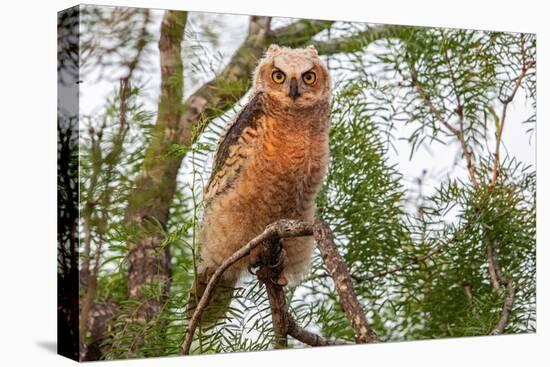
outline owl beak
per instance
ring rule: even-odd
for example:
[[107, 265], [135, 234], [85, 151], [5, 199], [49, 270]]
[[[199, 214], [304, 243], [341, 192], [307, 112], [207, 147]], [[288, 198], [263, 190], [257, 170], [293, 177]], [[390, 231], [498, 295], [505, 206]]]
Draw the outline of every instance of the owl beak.
[[294, 77], [292, 77], [290, 81], [289, 96], [295, 100], [300, 94], [298, 88], [298, 83], [296, 78]]

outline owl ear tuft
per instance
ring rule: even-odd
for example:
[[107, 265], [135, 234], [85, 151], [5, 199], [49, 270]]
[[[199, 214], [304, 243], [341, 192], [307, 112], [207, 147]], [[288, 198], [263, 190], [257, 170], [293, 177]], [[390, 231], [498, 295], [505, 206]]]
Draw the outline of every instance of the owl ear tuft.
[[318, 56], [318, 52], [315, 46], [313, 45], [309, 45], [304, 49], [312, 56]]
[[274, 44], [271, 44], [268, 48], [266, 52], [266, 54], [271, 55], [273, 55], [280, 52], [282, 48], [278, 45]]

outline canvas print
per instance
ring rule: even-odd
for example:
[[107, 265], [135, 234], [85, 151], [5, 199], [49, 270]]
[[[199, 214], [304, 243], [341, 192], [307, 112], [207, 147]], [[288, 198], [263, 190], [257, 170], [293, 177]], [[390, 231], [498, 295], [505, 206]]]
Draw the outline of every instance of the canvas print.
[[536, 332], [536, 34], [293, 18], [88, 5], [81, 5], [58, 13], [58, 350], [61, 355], [82, 361], [223, 353]]

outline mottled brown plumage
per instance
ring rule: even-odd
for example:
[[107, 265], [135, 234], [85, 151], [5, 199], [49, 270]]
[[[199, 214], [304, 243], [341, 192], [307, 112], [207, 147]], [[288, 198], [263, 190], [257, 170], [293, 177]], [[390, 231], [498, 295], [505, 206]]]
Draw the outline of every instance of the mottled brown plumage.
[[[281, 218], [313, 220], [315, 212], [315, 198], [321, 187], [328, 163], [328, 136], [330, 101], [330, 75], [314, 48], [292, 49], [272, 45], [260, 61], [254, 75], [254, 84], [249, 101], [230, 126], [219, 144], [210, 180], [204, 194], [205, 208], [200, 234], [201, 248], [198, 280], [191, 291], [189, 310], [193, 309], [203, 292], [208, 278], [224, 260], [260, 233], [269, 224]], [[232, 289], [245, 269], [256, 261], [256, 253], [252, 253], [249, 257], [237, 263], [225, 272], [203, 317], [203, 323], [210, 324], [222, 316], [232, 295]], [[308, 269], [314, 244], [310, 238], [284, 239], [283, 247], [287, 258], [281, 281], [296, 284]]]

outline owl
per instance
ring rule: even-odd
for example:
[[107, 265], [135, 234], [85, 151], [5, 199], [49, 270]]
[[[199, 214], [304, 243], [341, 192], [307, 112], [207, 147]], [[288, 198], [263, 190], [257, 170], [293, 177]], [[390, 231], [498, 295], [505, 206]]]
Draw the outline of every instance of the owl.
[[[329, 156], [328, 135], [330, 112], [331, 84], [329, 72], [313, 46], [295, 49], [271, 45], [260, 60], [253, 74], [253, 85], [248, 101], [227, 129], [218, 146], [211, 175], [204, 193], [204, 212], [199, 235], [201, 246], [198, 273], [191, 290], [187, 310], [190, 317], [203, 292], [210, 277], [225, 259], [262, 232], [266, 226], [280, 219], [292, 219], [313, 221], [315, 213], [315, 200], [326, 174]], [[223, 315], [231, 299], [236, 283], [248, 267], [256, 265], [259, 253], [254, 251], [247, 257], [242, 259], [227, 270], [218, 284], [201, 319], [202, 325], [212, 325]], [[286, 257], [279, 284], [293, 285], [299, 282], [310, 266], [314, 243], [310, 237], [284, 238], [282, 246]]]

